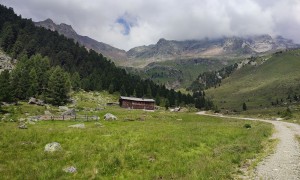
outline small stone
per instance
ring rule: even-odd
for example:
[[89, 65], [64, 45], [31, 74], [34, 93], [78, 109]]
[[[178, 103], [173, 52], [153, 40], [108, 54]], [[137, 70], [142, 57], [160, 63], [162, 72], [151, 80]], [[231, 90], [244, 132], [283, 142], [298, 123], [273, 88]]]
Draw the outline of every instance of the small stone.
[[82, 124], [77, 124], [68, 126], [68, 127], [73, 128], [81, 128], [81, 129], [85, 128], [85, 124], [81, 123]]
[[77, 171], [77, 170], [74, 166], [70, 166], [63, 169], [63, 171], [67, 173], [76, 173]]
[[46, 144], [45, 149], [44, 151], [47, 152], [53, 152], [62, 150], [62, 148], [60, 144], [61, 143], [54, 142]]
[[19, 129], [28, 129], [28, 128], [25, 123], [23, 123], [19, 125]]
[[110, 113], [108, 113], [104, 115], [104, 118], [106, 121], [111, 120], [117, 120], [117, 117]]

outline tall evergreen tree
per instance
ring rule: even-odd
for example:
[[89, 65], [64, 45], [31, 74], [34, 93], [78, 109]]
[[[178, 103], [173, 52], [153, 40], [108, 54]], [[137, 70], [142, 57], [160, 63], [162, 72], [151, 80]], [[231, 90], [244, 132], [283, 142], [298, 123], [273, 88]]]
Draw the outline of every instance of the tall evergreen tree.
[[30, 85], [28, 90], [27, 93], [28, 93], [27, 95], [28, 97], [35, 96], [37, 95], [38, 91], [38, 78], [36, 72], [34, 68], [33, 67], [29, 73], [29, 79], [30, 77], [29, 81]]
[[0, 102], [3, 101], [7, 102], [11, 102], [12, 100], [11, 88], [10, 79], [10, 75], [8, 70], [4, 70], [0, 75]]
[[247, 110], [247, 106], [245, 102], [244, 102], [242, 107], [244, 112], [245, 111]]
[[48, 85], [50, 102], [55, 105], [60, 105], [65, 104], [68, 100], [69, 97], [68, 94], [70, 92], [70, 88], [71, 86], [69, 74], [63, 71], [63, 69], [58, 66], [51, 70], [51, 73], [49, 79]]
[[74, 91], [78, 91], [81, 87], [81, 83], [80, 76], [78, 72], [76, 72], [72, 74], [71, 79], [72, 87]]

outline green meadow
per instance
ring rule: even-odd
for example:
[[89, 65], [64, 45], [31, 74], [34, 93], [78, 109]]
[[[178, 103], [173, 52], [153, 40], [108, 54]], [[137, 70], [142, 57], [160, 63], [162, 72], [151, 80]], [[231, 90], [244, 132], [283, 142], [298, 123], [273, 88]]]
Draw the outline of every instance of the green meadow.
[[[163, 110], [158, 110], [154, 112], [149, 112], [141, 110], [128, 110], [113, 106], [106, 106], [105, 109], [88, 113], [101, 117], [99, 121], [40, 121], [35, 124], [28, 124], [28, 129], [18, 129], [18, 122], [0, 121], [0, 179], [230, 179], [243, 172], [238, 169], [245, 165], [249, 159], [255, 159], [264, 154], [264, 149], [271, 143], [268, 139], [272, 133], [272, 125], [260, 122], [224, 119], [220, 118], [200, 116], [192, 112], [183, 112], [173, 113]], [[17, 107], [3, 107], [8, 112], [16, 108], [24, 112], [23, 108], [31, 107], [31, 114], [38, 114], [42, 107], [22, 103]], [[77, 102], [76, 107], [85, 105], [90, 103], [101, 94], [91, 94], [87, 96], [83, 93]], [[44, 151], [45, 144], [58, 141], [62, 147], [61, 151], [50, 153]], [[117, 116], [119, 120], [113, 121], [103, 121], [103, 115], [109, 112]], [[62, 170], [69, 166], [76, 166], [77, 172], [73, 174], [67, 173]], [[81, 129], [70, 128], [67, 126], [83, 122], [87, 128]], [[250, 124], [252, 128], [245, 128], [245, 124]], [[84, 110], [78, 113], [85, 114]], [[98, 105], [95, 101], [93, 107]], [[80, 97], [79, 93], [74, 97]]]

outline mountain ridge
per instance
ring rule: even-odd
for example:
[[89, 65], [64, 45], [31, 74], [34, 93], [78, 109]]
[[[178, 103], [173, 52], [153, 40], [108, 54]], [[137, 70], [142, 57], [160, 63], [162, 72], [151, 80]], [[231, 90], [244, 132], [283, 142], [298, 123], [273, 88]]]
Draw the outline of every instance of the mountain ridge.
[[156, 44], [146, 45], [134, 47], [127, 51], [116, 48], [102, 42], [99, 42], [87, 36], [78, 35], [72, 26], [62, 23], [58, 25], [54, 23], [51, 19], [46, 19], [45, 21], [35, 22], [36, 27], [37, 26], [43, 27], [52, 31], [58, 31], [58, 33], [64, 35], [69, 38], [71, 38], [88, 49], [92, 49], [99, 53], [100, 53], [109, 58], [120, 66], [139, 67], [139, 68], [144, 67], [150, 63], [171, 60], [185, 59], [202, 58], [217, 58], [226, 59], [245, 58], [269, 53], [273, 53], [279, 50], [292, 49], [300, 47], [300, 45], [293, 43], [293, 40], [286, 39], [281, 36], [273, 37], [266, 34], [241, 37], [236, 36], [215, 38], [213, 39], [206, 38], [199, 40], [186, 40], [182, 41], [172, 40], [167, 40], [163, 38], [159, 39]]
[[72, 26], [64, 23], [58, 24], [54, 23], [53, 20], [52, 20], [48, 18], [44, 21], [36, 22], [34, 22], [35, 25], [39, 27], [43, 27], [52, 31], [56, 31], [60, 34], [72, 39], [76, 42], [77, 42], [81, 45], [85, 46], [88, 50], [92, 49], [97, 52], [102, 54], [108, 58], [110, 58], [115, 61], [122, 61], [127, 59], [126, 55], [126, 51], [124, 50], [119, 49], [105, 43], [101, 42], [99, 42], [87, 36], [83, 36], [78, 34], [77, 33], [73, 28]]

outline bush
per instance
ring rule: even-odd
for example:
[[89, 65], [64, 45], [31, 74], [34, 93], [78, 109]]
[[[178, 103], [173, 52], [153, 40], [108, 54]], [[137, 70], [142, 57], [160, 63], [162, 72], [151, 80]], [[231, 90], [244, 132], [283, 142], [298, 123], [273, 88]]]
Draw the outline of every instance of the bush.
[[281, 117], [287, 119], [289, 119], [293, 117], [292, 112], [290, 109], [291, 108], [288, 108], [283, 112]]
[[251, 125], [252, 124], [245, 124], [244, 127], [245, 128], [249, 129], [252, 128]]

